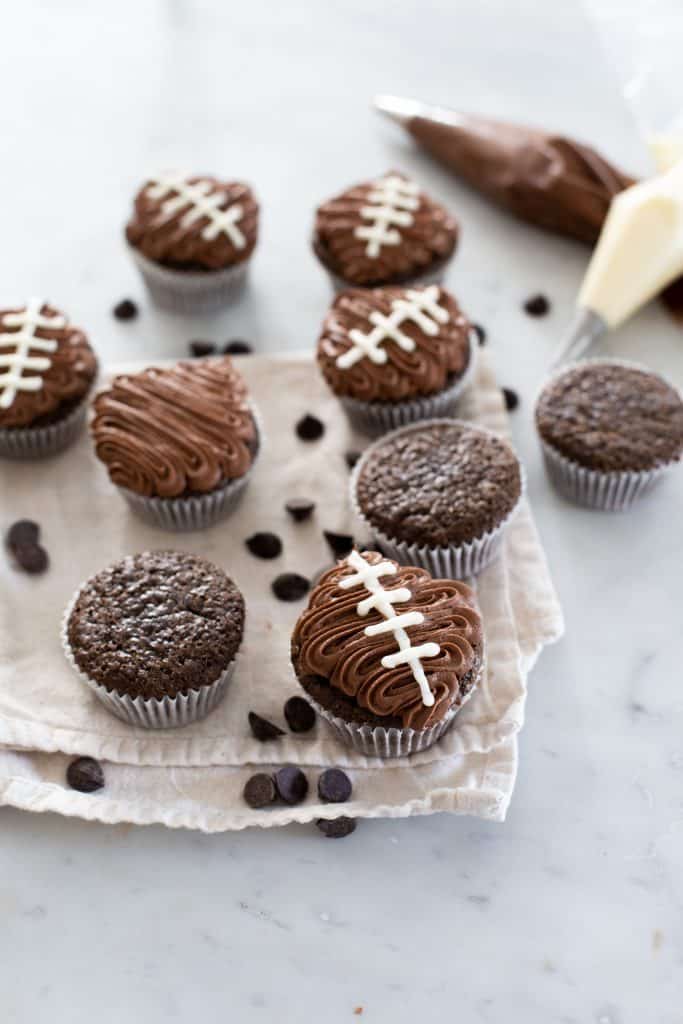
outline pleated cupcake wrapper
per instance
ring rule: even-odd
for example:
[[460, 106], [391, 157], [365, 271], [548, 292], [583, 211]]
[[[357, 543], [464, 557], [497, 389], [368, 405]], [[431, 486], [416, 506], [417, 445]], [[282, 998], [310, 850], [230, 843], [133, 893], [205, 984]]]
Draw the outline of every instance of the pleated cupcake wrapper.
[[380, 402], [363, 401], [349, 397], [340, 397], [341, 403], [353, 428], [371, 437], [376, 437], [398, 428], [427, 419], [444, 418], [452, 415], [462, 394], [472, 380], [477, 358], [477, 346], [473, 336], [474, 332], [470, 330], [468, 364], [462, 376], [436, 394], [415, 399], [395, 402], [385, 401]]
[[189, 690], [173, 697], [165, 697], [161, 699], [133, 697], [106, 688], [89, 677], [77, 665], [68, 637], [68, 622], [82, 587], [74, 595], [64, 614], [61, 636], [64, 653], [71, 666], [80, 679], [98, 698], [113, 715], [131, 725], [149, 729], [181, 728], [205, 717], [219, 704], [224, 697], [234, 668], [234, 659], [216, 680], [195, 690]]
[[326, 267], [324, 267], [330, 279], [333, 289], [337, 293], [353, 288], [368, 288], [398, 286], [407, 288], [424, 285], [437, 284], [441, 285], [443, 281], [452, 258], [452, 254], [445, 260], [440, 261], [438, 265], [429, 270], [406, 281], [394, 282], [390, 281], [382, 284], [374, 284], [366, 286], [352, 283], [347, 281]]
[[168, 311], [191, 314], [213, 312], [228, 305], [237, 298], [245, 283], [248, 271], [249, 259], [221, 270], [193, 271], [180, 271], [161, 266], [148, 259], [133, 247], [129, 246], [131, 254], [143, 278], [151, 297], [157, 306]]
[[[400, 564], [418, 566], [428, 570], [432, 576], [441, 578], [462, 579], [477, 575], [497, 557], [502, 545], [505, 530], [517, 512], [526, 490], [526, 476], [524, 468], [519, 459], [520, 477], [520, 493], [514, 506], [496, 528], [469, 542], [445, 547], [432, 547], [409, 543], [390, 537], [377, 529], [361, 510], [357, 497], [357, 485], [364, 465], [370, 455], [394, 436], [415, 428], [414, 424], [386, 435], [368, 447], [355, 466], [350, 479], [350, 500], [355, 513], [372, 535], [379, 550]], [[419, 426], [424, 427], [461, 422], [469, 428], [497, 438], [507, 444], [506, 439], [487, 429], [467, 422], [450, 419], [434, 419], [422, 422]]]
[[63, 420], [43, 427], [12, 428], [0, 429], [0, 456], [15, 459], [33, 459], [47, 457], [58, 453], [65, 449], [78, 437], [84, 426], [87, 407], [87, 396]]
[[[562, 496], [579, 505], [601, 511], [625, 511], [640, 497], [650, 491], [663, 476], [679, 462], [662, 463], [648, 470], [636, 471], [603, 471], [589, 469], [566, 457], [539, 435], [547, 475], [554, 487]], [[558, 378], [580, 365], [616, 365], [638, 370], [658, 377], [671, 386], [665, 378], [637, 362], [619, 359], [608, 359], [597, 357], [569, 363], [559, 368], [547, 378], [538, 393], [534, 407], [536, 408], [542, 391]]]

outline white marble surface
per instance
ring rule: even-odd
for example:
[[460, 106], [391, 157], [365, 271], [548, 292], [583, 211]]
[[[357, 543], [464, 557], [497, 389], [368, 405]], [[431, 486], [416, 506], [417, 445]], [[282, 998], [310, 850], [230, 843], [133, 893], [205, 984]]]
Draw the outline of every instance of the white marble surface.
[[[683, 558], [681, 477], [626, 517], [601, 517], [566, 506], [546, 488], [529, 423], [532, 399], [569, 311], [587, 257], [581, 248], [514, 224], [453, 182], [368, 111], [373, 92], [392, 91], [555, 126], [579, 134], [638, 171], [648, 167], [641, 143], [579, 8], [545, 0], [319, 4], [307, 2], [230, 4], [120, 0], [106, 5], [31, 0], [4, 12], [0, 121], [3, 300], [43, 292], [85, 324], [106, 360], [183, 354], [188, 337], [249, 337], [262, 351], [310, 345], [329, 296], [307, 245], [312, 204], [342, 185], [397, 164], [416, 174], [461, 215], [464, 238], [450, 281], [468, 311], [487, 326], [501, 378], [523, 395], [514, 430], [529, 471], [530, 491], [566, 611], [567, 637], [543, 657], [533, 677], [516, 795], [504, 826], [448, 817], [365, 823], [344, 843], [329, 843], [307, 828], [217, 836], [93, 825], [0, 809], [0, 1005], [7, 1024], [203, 1021], [351, 1021], [358, 1006], [369, 1023], [447, 1020], [520, 1024], [680, 1024], [683, 965], [683, 763], [679, 578]], [[264, 205], [263, 233], [249, 297], [237, 309], [211, 321], [181, 321], [144, 310], [137, 324], [118, 325], [108, 310], [122, 296], [143, 297], [119, 239], [130, 193], [145, 171], [173, 163], [243, 175], [255, 183]], [[654, 306], [609, 341], [610, 350], [662, 369], [683, 385], [683, 334]], [[522, 298], [541, 289], [553, 302], [552, 316], [535, 322], [519, 311]]]

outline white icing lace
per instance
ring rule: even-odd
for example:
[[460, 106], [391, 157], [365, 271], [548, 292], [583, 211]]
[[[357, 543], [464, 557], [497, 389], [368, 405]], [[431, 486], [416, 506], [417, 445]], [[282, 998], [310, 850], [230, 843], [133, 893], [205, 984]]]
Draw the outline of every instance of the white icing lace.
[[167, 175], [152, 179], [146, 191], [151, 199], [160, 199], [169, 196], [160, 206], [164, 218], [170, 218], [183, 209], [188, 209], [179, 222], [181, 228], [189, 228], [198, 220], [206, 216], [208, 222], [201, 232], [201, 237], [207, 241], [212, 241], [221, 233], [225, 233], [236, 248], [241, 250], [246, 244], [246, 238], [237, 226], [244, 212], [242, 205], [237, 202], [224, 210], [219, 208], [226, 200], [226, 193], [220, 190], [213, 192], [214, 185], [209, 181], [202, 180], [191, 184], [182, 175]]
[[379, 256], [382, 245], [399, 245], [402, 239], [397, 227], [407, 227], [413, 224], [413, 212], [419, 208], [420, 202], [417, 197], [421, 188], [414, 182], [408, 181], [396, 176], [389, 176], [376, 182], [373, 190], [368, 194], [369, 205], [362, 207], [359, 215], [373, 223], [354, 228], [355, 237], [366, 240], [367, 244], [365, 252], [367, 257], [373, 259]]
[[[43, 386], [42, 374], [50, 368], [52, 361], [45, 356], [32, 355], [31, 351], [47, 353], [54, 353], [58, 347], [57, 340], [35, 337], [35, 331], [40, 328], [49, 329], [61, 329], [67, 326], [66, 318], [58, 315], [52, 316], [42, 315], [43, 300], [32, 298], [21, 312], [4, 314], [0, 321], [0, 327], [19, 327], [18, 331], [4, 332], [0, 333], [0, 348], [9, 347], [15, 349], [7, 354], [0, 354], [0, 367], [5, 371], [0, 373], [0, 408], [7, 409], [12, 405], [19, 391], [39, 391]], [[31, 376], [24, 376], [24, 370], [34, 371]]]

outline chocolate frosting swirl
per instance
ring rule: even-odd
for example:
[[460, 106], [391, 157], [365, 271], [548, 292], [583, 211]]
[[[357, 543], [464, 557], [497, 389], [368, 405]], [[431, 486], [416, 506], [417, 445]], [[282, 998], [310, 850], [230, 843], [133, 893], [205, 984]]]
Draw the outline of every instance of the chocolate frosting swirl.
[[[356, 185], [321, 205], [316, 214], [312, 247], [323, 264], [350, 284], [368, 286], [406, 282], [451, 257], [456, 246], [458, 234], [458, 222], [439, 204], [422, 191], [417, 192], [418, 206], [413, 212], [412, 225], [398, 227], [402, 241], [396, 245], [382, 245], [378, 255], [374, 258], [367, 255], [367, 245], [365, 239], [356, 237], [355, 230], [370, 223], [361, 214], [361, 210], [369, 205], [369, 197], [382, 179]], [[397, 177], [409, 182], [407, 177], [397, 172], [388, 172], [387, 177]]]
[[[46, 370], [23, 369], [22, 377], [41, 377], [41, 387], [34, 391], [18, 390], [8, 408], [0, 408], [0, 428], [18, 428], [37, 425], [58, 419], [64, 407], [71, 407], [86, 396], [96, 376], [98, 367], [97, 359], [83, 331], [67, 322], [63, 328], [39, 327], [34, 330], [35, 338], [52, 340], [58, 344], [56, 350], [50, 353], [29, 351], [29, 356], [44, 356], [51, 362]], [[20, 327], [8, 325], [3, 322], [5, 316], [25, 312], [26, 306], [0, 310], [0, 333], [9, 334], [19, 332]], [[58, 309], [46, 303], [40, 307], [40, 315], [50, 318], [66, 317]], [[12, 356], [17, 348], [9, 342], [0, 341], [0, 356]]]
[[97, 457], [106, 464], [112, 481], [117, 485], [145, 496], [173, 497], [210, 492], [225, 482], [243, 476], [251, 465], [257, 442], [255, 423], [248, 404], [246, 385], [228, 356], [181, 363], [169, 369], [148, 369], [138, 374], [117, 376], [109, 389], [99, 394], [95, 400], [92, 430]]
[[383, 621], [380, 612], [375, 608], [364, 617], [359, 616], [356, 605], [369, 595], [362, 583], [344, 590], [338, 584], [356, 571], [345, 559], [324, 574], [312, 592], [308, 607], [297, 621], [292, 638], [292, 662], [299, 678], [320, 677], [374, 715], [400, 717], [404, 727], [422, 729], [440, 722], [452, 707], [460, 703], [468, 685], [463, 683], [468, 674], [477, 672], [482, 662], [483, 627], [474, 592], [460, 581], [433, 578], [422, 568], [400, 566], [376, 552], [363, 552], [362, 557], [372, 565], [384, 561], [396, 566], [396, 574], [381, 578], [387, 592], [404, 586], [411, 591], [410, 599], [396, 605], [397, 612], [420, 611], [424, 616], [423, 624], [407, 627], [412, 645], [434, 642], [441, 648], [438, 655], [424, 659], [422, 665], [435, 702], [431, 707], [423, 703], [419, 687], [409, 666], [405, 664], [389, 669], [382, 666], [382, 658], [397, 651], [396, 639], [391, 632], [367, 636], [364, 628]]
[[400, 325], [400, 332], [415, 343], [414, 351], [406, 351], [390, 338], [383, 341], [381, 346], [386, 356], [386, 363], [377, 363], [365, 356], [346, 369], [337, 364], [338, 357], [354, 348], [348, 332], [358, 330], [367, 335], [374, 329], [369, 317], [374, 313], [391, 314], [393, 300], [405, 300], [410, 289], [393, 287], [368, 290], [356, 289], [340, 293], [332, 304], [324, 322], [317, 349], [317, 361], [334, 394], [366, 401], [394, 401], [432, 394], [442, 390], [452, 379], [463, 374], [469, 362], [469, 334], [471, 327], [453, 296], [443, 289], [433, 285], [437, 304], [449, 313], [448, 322], [440, 323], [430, 318], [438, 333], [429, 336], [416, 322], [406, 319]]
[[223, 197], [216, 209], [225, 211], [239, 203], [242, 210], [236, 225], [244, 240], [244, 246], [237, 246], [229, 234], [221, 231], [211, 238], [205, 238], [204, 233], [210, 223], [209, 216], [202, 216], [187, 224], [185, 219], [191, 204], [180, 205], [171, 213], [165, 212], [164, 205], [173, 193], [156, 197], [154, 190], [155, 180], [148, 180], [135, 197], [133, 214], [126, 228], [126, 237], [129, 243], [150, 260], [173, 269], [188, 270], [219, 270], [248, 259], [255, 247], [258, 235], [259, 206], [250, 186], [239, 182], [224, 182], [209, 176], [196, 175], [183, 178], [186, 184], [195, 186], [206, 182], [208, 197], [219, 195]]

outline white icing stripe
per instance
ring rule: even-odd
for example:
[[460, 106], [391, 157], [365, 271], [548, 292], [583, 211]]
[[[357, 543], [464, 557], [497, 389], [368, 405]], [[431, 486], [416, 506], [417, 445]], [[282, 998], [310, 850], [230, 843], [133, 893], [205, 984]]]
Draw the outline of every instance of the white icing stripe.
[[372, 609], [377, 609], [386, 620], [364, 628], [365, 635], [371, 636], [389, 632], [393, 633], [399, 648], [398, 652], [383, 657], [381, 663], [386, 668], [393, 668], [403, 664], [408, 664], [419, 687], [423, 704], [429, 707], [435, 702], [420, 659], [438, 656], [441, 647], [432, 641], [413, 647], [406, 631], [408, 627], [422, 624], [425, 618], [421, 612], [412, 611], [397, 615], [393, 605], [410, 600], [412, 593], [408, 588], [402, 587], [386, 592], [380, 581], [381, 577], [396, 574], [396, 566], [388, 562], [381, 562], [373, 565], [366, 561], [357, 551], [353, 551], [346, 560], [347, 564], [358, 571], [339, 580], [339, 587], [344, 590], [360, 585], [370, 592], [370, 596], [360, 601], [356, 608], [358, 616], [365, 617]]
[[399, 245], [402, 239], [400, 232], [394, 227], [409, 227], [414, 221], [412, 212], [419, 208], [420, 202], [417, 196], [421, 190], [416, 183], [394, 176], [390, 176], [376, 182], [374, 190], [368, 194], [368, 200], [372, 205], [362, 207], [360, 211], [361, 217], [373, 223], [367, 226], [359, 226], [354, 229], [354, 237], [367, 240], [366, 257], [373, 259], [379, 256], [382, 245]]
[[152, 184], [147, 187], [147, 195], [153, 199], [161, 199], [170, 195], [161, 205], [162, 214], [169, 219], [186, 207], [187, 211], [180, 221], [181, 228], [189, 228], [199, 219], [206, 217], [208, 221], [200, 236], [207, 241], [212, 241], [221, 233], [225, 233], [236, 248], [241, 250], [246, 244], [245, 237], [236, 224], [245, 213], [241, 204], [236, 203], [223, 210], [218, 208], [225, 202], [227, 195], [222, 191], [212, 192], [213, 183], [203, 180], [191, 184], [182, 175], [168, 175], [152, 179]]
[[384, 364], [387, 360], [387, 354], [382, 346], [385, 341], [392, 340], [404, 351], [411, 352], [415, 349], [415, 343], [413, 339], [401, 332], [400, 328], [403, 323], [410, 321], [416, 324], [425, 335], [432, 337], [438, 334], [439, 326], [447, 323], [450, 318], [449, 312], [439, 304], [439, 286], [433, 285], [421, 290], [407, 290], [404, 298], [399, 298], [392, 301], [390, 314], [386, 317], [377, 311], [372, 312], [368, 318], [374, 329], [368, 335], [355, 328], [349, 331], [349, 338], [353, 343], [352, 347], [337, 357], [336, 364], [340, 369], [348, 369], [366, 357], [376, 364]]
[[[0, 367], [6, 370], [0, 374], [0, 408], [7, 409], [12, 405], [19, 391], [39, 391], [43, 386], [42, 374], [50, 368], [52, 361], [44, 356], [34, 356], [30, 354], [32, 350], [40, 352], [53, 353], [58, 349], [58, 341], [35, 337], [35, 331], [40, 328], [49, 329], [63, 329], [68, 323], [63, 316], [42, 316], [41, 311], [44, 304], [43, 300], [32, 298], [23, 311], [16, 313], [6, 313], [0, 320], [0, 327], [19, 327], [18, 331], [4, 332], [0, 333], [0, 348], [13, 347], [14, 351], [7, 354], [0, 354]], [[24, 370], [36, 371], [33, 376], [24, 376]]]

